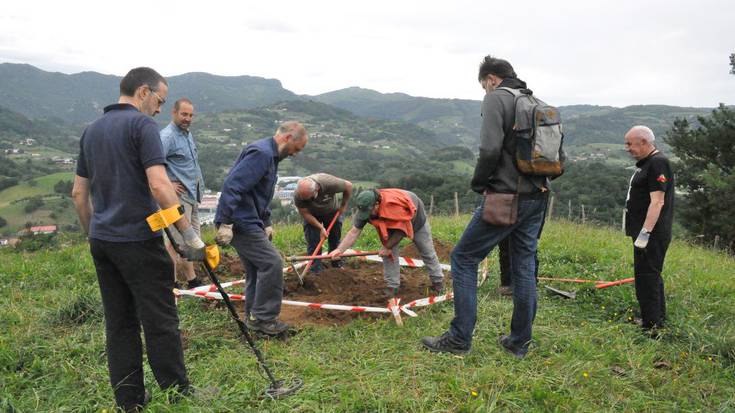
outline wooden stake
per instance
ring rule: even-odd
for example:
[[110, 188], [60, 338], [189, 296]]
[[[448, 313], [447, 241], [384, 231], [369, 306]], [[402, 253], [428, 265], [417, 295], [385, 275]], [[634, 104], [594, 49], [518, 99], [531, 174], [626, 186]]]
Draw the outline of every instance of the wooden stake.
[[459, 216], [459, 210], [458, 193], [456, 192], [454, 192], [455, 213], [455, 216]]
[[430, 216], [434, 215], [433, 214], [434, 202], [434, 196], [432, 193], [430, 197], [429, 215]]
[[583, 205], [582, 203], [581, 208], [581, 218], [582, 224], [584, 224], [586, 220], [585, 213], [584, 203]]
[[550, 219], [553, 217], [554, 198], [554, 196], [551, 196], [549, 203], [548, 213], [547, 214], [547, 218]]

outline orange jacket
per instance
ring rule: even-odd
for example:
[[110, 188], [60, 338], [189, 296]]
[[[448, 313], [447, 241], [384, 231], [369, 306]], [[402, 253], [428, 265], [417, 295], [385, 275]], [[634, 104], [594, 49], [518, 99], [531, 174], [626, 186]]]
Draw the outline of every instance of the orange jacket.
[[380, 201], [378, 211], [378, 218], [369, 221], [377, 230], [381, 242], [385, 245], [389, 237], [389, 229], [396, 229], [404, 232], [409, 239], [413, 239], [413, 231], [412, 220], [414, 217], [417, 209], [410, 197], [405, 191], [398, 189], [379, 189]]

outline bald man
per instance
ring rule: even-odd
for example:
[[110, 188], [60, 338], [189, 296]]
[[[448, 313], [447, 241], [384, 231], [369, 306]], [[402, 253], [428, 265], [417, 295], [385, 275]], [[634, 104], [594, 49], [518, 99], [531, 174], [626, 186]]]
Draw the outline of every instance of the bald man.
[[238, 254], [246, 273], [245, 300], [246, 324], [248, 328], [270, 336], [277, 336], [287, 331], [290, 327], [278, 319], [283, 293], [283, 264], [280, 254], [271, 242], [272, 232], [270, 204], [273, 198], [280, 161], [301, 151], [308, 142], [308, 134], [301, 122], [289, 121], [281, 124], [272, 138], [266, 138], [250, 143], [242, 151], [224, 182], [214, 222], [217, 226], [216, 242], [220, 245], [232, 244]]
[[[351, 182], [325, 173], [317, 173], [300, 180], [294, 195], [294, 203], [304, 220], [304, 234], [307, 245], [307, 254], [311, 255], [315, 250], [321, 239], [327, 238], [330, 252], [338, 246], [341, 238], [342, 216], [347, 207], [352, 192], [353, 186]], [[324, 269], [320, 260], [315, 260], [311, 268], [312, 273], [319, 273]], [[326, 229], [339, 210], [340, 215], [328, 235]], [[342, 260], [332, 261], [332, 266], [338, 268], [342, 266]], [[342, 194], [340, 203], [337, 194]], [[315, 251], [318, 256], [322, 251]]]
[[647, 331], [655, 330], [663, 326], [666, 316], [666, 310], [663, 280], [661, 276], [665, 255], [671, 239], [674, 202], [674, 177], [668, 160], [655, 146], [655, 137], [651, 129], [645, 126], [633, 126], [624, 137], [626, 151], [636, 160], [636, 170], [631, 178], [626, 203], [626, 234], [632, 238], [634, 246], [634, 265], [636, 296], [640, 306], [642, 323], [642, 328]]

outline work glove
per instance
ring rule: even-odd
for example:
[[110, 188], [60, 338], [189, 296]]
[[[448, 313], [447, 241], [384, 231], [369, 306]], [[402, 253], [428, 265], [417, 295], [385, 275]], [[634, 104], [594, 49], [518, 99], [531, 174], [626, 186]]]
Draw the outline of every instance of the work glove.
[[233, 237], [233, 224], [221, 224], [218, 229], [215, 237], [215, 241], [218, 245], [223, 246], [229, 245]]
[[181, 233], [184, 240], [185, 245], [193, 249], [204, 249], [205, 245], [192, 226], [190, 226]]
[[644, 249], [646, 248], [649, 241], [650, 236], [650, 232], [645, 229], [642, 228], [637, 238], [634, 243], [635, 248]]
[[200, 248], [194, 248], [187, 245], [181, 250], [181, 255], [188, 261], [204, 261], [206, 256], [206, 252], [204, 246]]
[[272, 226], [266, 226], [264, 230], [267, 237], [268, 237], [269, 241], [272, 241], [274, 231]]

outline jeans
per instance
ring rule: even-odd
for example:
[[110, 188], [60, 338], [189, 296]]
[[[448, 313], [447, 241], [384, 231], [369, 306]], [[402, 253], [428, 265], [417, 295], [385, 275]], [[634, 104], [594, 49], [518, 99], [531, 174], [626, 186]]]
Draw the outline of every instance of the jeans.
[[532, 324], [536, 314], [537, 302], [535, 277], [537, 238], [543, 221], [546, 202], [546, 194], [519, 195], [517, 222], [509, 226], [494, 226], [482, 220], [484, 197], [451, 255], [451, 264], [453, 281], [455, 316], [450, 325], [449, 333], [464, 344], [470, 345], [477, 317], [477, 276], [479, 263], [506, 237], [510, 237], [510, 248], [514, 306], [511, 324], [510, 345], [526, 352], [532, 336]]
[[[303, 226], [305, 239], [307, 244], [307, 255], [320, 255], [321, 251], [314, 251], [321, 240], [321, 234], [319, 229], [304, 221]], [[340, 242], [341, 237], [342, 221], [343, 219], [341, 215], [334, 224], [328, 236], [328, 252], [336, 249]], [[313, 215], [326, 229], [330, 224], [336, 212], [324, 215]], [[314, 260], [310, 270], [313, 272], [320, 272], [324, 267], [320, 260]], [[339, 266], [342, 260], [337, 260], [332, 264]]]
[[[433, 243], [430, 224], [427, 220], [423, 227], [414, 232], [414, 236], [413, 241], [429, 273], [430, 280], [434, 283], [443, 282], [443, 273]], [[384, 279], [388, 288], [399, 288], [400, 282], [399, 245], [395, 245], [392, 250], [393, 260], [388, 257], [383, 257], [383, 265]]]
[[142, 323], [148, 360], [157, 382], [162, 389], [177, 388], [182, 392], [187, 392], [189, 383], [185, 366], [179, 328], [179, 321], [173, 293], [172, 262], [164, 247], [162, 237], [138, 242], [113, 242], [90, 239], [90, 248], [97, 274], [105, 316], [106, 348], [110, 381], [113, 388], [117, 405], [125, 409], [141, 403], [144, 396], [143, 351], [140, 333]]
[[231, 244], [236, 250], [246, 272], [245, 301], [245, 316], [252, 316], [259, 320], [269, 321], [278, 317], [280, 313], [283, 294], [283, 262], [279, 253], [267, 237], [264, 231], [247, 232], [243, 233], [235, 230]]

